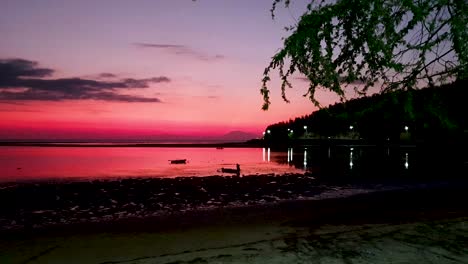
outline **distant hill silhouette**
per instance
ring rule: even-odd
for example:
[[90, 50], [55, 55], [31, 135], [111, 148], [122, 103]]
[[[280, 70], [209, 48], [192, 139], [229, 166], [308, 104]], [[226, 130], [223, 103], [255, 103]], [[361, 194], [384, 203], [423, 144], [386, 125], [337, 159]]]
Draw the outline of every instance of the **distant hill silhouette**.
[[415, 141], [460, 140], [467, 135], [468, 123], [468, 105], [465, 101], [468, 95], [468, 81], [456, 81], [458, 82], [437, 87], [405, 91], [399, 91], [383, 94], [378, 94], [335, 104], [323, 109], [316, 111], [309, 115], [298, 117], [291, 120], [270, 125], [266, 129], [265, 141], [272, 143], [278, 143], [303, 138], [358, 138], [371, 141], [399, 141], [403, 138]]
[[255, 134], [241, 131], [232, 131], [220, 137], [219, 139], [224, 141], [235, 142], [240, 142], [247, 141], [253, 139], [260, 137], [259, 136]]

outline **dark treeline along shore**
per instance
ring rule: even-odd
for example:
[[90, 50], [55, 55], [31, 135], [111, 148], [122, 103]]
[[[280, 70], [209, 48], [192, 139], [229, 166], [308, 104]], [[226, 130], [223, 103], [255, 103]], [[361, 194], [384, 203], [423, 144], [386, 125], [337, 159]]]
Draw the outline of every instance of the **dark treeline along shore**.
[[468, 95], [468, 81], [465, 80], [442, 86], [416, 90], [400, 91], [374, 95], [348, 101], [344, 103], [338, 103], [317, 111], [309, 115], [270, 125], [266, 129], [264, 133], [264, 140], [267, 145], [275, 146], [288, 145], [303, 145], [327, 142], [333, 142], [330, 144], [352, 144], [357, 142], [361, 144], [419, 144], [423, 143], [452, 144], [459, 144], [467, 141], [468, 129], [468, 106], [465, 101]]

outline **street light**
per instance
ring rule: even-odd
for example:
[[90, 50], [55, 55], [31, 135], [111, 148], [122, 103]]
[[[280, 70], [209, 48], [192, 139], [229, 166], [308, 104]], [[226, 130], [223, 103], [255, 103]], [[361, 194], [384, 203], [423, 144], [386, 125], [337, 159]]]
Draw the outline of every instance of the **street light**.
[[353, 125], [349, 126], [350, 130], [353, 130], [353, 126], [351, 126]]
[[404, 128], [407, 133], [409, 128], [410, 127], [406, 126], [404, 127]]
[[272, 132], [269, 130], [267, 130], [267, 133], [270, 134]]

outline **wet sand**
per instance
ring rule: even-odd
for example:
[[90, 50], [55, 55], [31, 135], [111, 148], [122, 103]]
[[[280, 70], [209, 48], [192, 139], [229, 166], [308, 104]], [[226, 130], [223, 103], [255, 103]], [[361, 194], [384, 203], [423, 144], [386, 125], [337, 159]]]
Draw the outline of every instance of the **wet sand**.
[[282, 226], [271, 223], [263, 225], [250, 225], [223, 227], [218, 226], [160, 232], [110, 233], [78, 234], [71, 236], [59, 236], [37, 237], [25, 240], [2, 239], [0, 261], [4, 263], [466, 263], [468, 257], [466, 237], [468, 236], [468, 218], [457, 218], [456, 219], [392, 224], [332, 225], [327, 225], [312, 229], [307, 228]]
[[169, 213], [147, 217], [122, 218], [106, 222], [83, 222], [43, 228], [4, 231], [0, 239], [0, 263], [423, 263], [466, 263], [468, 259], [468, 207], [466, 203], [468, 183], [461, 180], [457, 182], [376, 191], [353, 195], [345, 198], [292, 199], [269, 203], [259, 203], [242, 206], [219, 206], [193, 210], [175, 210]]

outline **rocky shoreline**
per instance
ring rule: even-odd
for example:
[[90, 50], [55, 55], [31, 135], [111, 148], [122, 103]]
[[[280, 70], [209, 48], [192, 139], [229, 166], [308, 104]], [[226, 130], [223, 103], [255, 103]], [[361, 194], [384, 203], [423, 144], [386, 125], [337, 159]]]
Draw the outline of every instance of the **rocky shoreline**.
[[91, 222], [112, 221], [129, 218], [142, 218], [188, 211], [209, 210], [214, 208], [237, 207], [275, 203], [283, 201], [317, 199], [340, 197], [366, 192], [387, 190], [405, 187], [379, 184], [359, 184], [327, 183], [318, 180], [310, 174], [266, 174], [240, 177], [232, 176], [185, 177], [171, 178], [134, 178], [103, 180], [59, 182], [55, 181], [43, 182], [3, 183], [0, 187], [0, 231], [11, 230], [29, 230], [57, 225], [62, 225]]
[[217, 176], [201, 177], [157, 178], [137, 178], [75, 182], [50, 182], [5, 184], [0, 190], [0, 230], [17, 229], [28, 229], [57, 224], [65, 224], [114, 220], [130, 217], [142, 217], [158, 215], [181, 211], [227, 206], [245, 205], [269, 202], [285, 199], [293, 199], [302, 196], [311, 196], [324, 191], [323, 187], [315, 186], [313, 177], [298, 175], [263, 175], [252, 177]]

